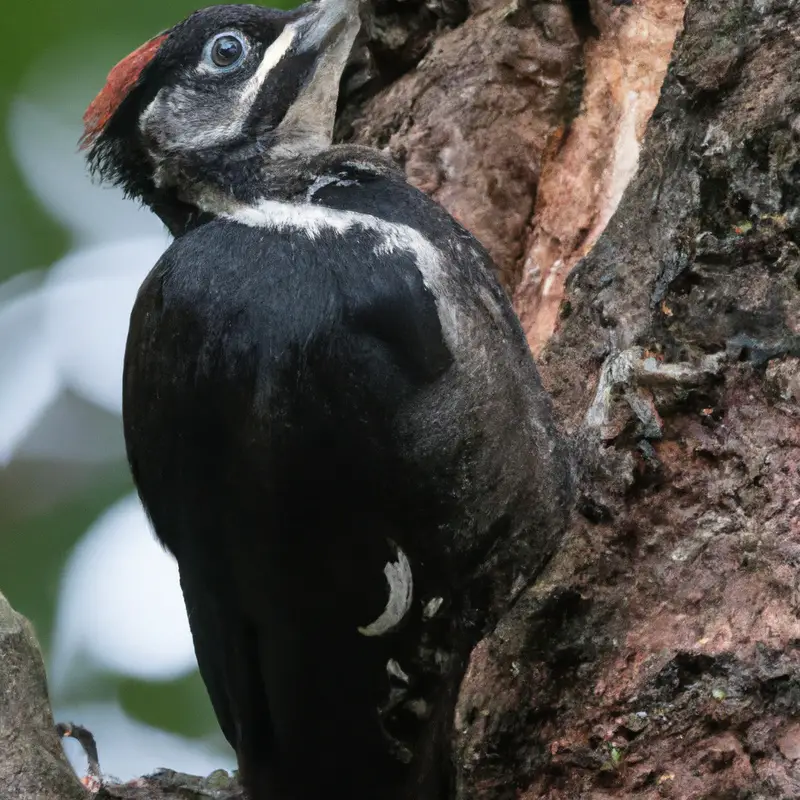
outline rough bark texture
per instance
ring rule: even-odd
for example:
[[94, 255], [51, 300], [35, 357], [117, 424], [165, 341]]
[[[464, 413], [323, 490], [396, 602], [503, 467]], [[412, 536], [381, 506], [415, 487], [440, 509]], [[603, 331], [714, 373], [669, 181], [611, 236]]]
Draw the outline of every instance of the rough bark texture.
[[562, 3], [535, 3], [529, 6], [506, 0], [475, 0], [469, 18], [456, 28], [439, 33], [415, 68], [363, 103], [346, 110], [344, 117], [350, 121], [349, 135], [357, 142], [385, 147], [404, 166], [410, 181], [439, 202], [488, 247], [507, 285], [514, 284], [535, 202], [543, 152], [553, 132], [575, 113], [581, 97], [582, 49], [569, 7]]
[[84, 779], [88, 789], [79, 781], [66, 757], [54, 724], [47, 689], [45, 670], [40, 649], [30, 623], [12, 608], [0, 592], [0, 800], [156, 800], [191, 800], [205, 798], [217, 800], [245, 800], [234, 780], [223, 771], [201, 778], [164, 770], [153, 776], [132, 781], [122, 786], [104, 785]]
[[596, 2], [592, 8], [598, 34], [584, 41], [585, 80], [580, 110], [576, 118], [555, 133], [551, 147], [545, 152], [532, 223], [514, 296], [515, 305], [534, 353], [538, 355], [555, 327], [566, 277], [579, 259], [590, 251], [615, 211], [637, 167], [639, 146], [660, 92], [674, 39], [683, 17], [684, 0], [650, 0], [635, 7]]
[[4, 597], [0, 593], [0, 798], [16, 798], [44, 800], [77, 800], [86, 796], [65, 756], [54, 727], [47, 691], [45, 672], [38, 644], [29, 622], [13, 610]]
[[776, 798], [800, 798], [800, 621], [797, 614], [800, 543], [800, 210], [800, 5], [782, 0], [705, 0], [690, 3], [662, 95], [647, 133], [639, 170], [605, 233], [569, 278], [560, 327], [542, 357], [542, 370], [563, 421], [575, 437], [582, 471], [579, 507], [568, 543], [545, 577], [476, 654], [462, 693], [459, 753], [464, 798]]
[[[602, 0], [563, 2], [476, 0], [468, 7], [458, 0], [380, 2], [368, 23], [368, 50], [350, 77], [339, 135], [388, 148], [404, 164], [410, 179], [439, 200], [490, 247], [535, 346], [541, 350], [540, 365], [561, 419], [575, 443], [580, 495], [569, 538], [544, 575], [475, 652], [459, 701], [455, 746], [460, 800], [600, 800], [613, 797], [771, 800], [800, 797], [800, 149], [800, 4], [794, 0], [691, 0], [687, 6], [666, 0]], [[73, 798], [76, 787], [52, 748], [39, 657], [19, 619], [0, 612], [2, 731], [0, 769], [54, 790], [9, 796]], [[203, 782], [166, 772], [144, 783], [107, 789], [107, 797], [236, 797], [235, 789], [219, 776]], [[24, 659], [33, 663], [40, 677], [15, 684], [8, 676]], [[675, 32], [681, 27], [657, 107], [649, 122]], [[29, 755], [18, 761], [5, 744], [12, 730]], [[646, 128], [638, 169], [635, 155]]]

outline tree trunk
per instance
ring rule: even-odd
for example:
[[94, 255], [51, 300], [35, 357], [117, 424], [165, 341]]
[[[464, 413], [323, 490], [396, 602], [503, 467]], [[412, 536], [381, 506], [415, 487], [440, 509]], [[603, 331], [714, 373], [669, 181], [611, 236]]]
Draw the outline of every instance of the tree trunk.
[[574, 436], [581, 469], [578, 506], [567, 542], [546, 575], [475, 654], [461, 697], [458, 753], [462, 798], [695, 798], [800, 798], [800, 646], [798, 559], [800, 555], [800, 198], [800, 5], [792, 1], [703, 0], [689, 4], [661, 97], [647, 131], [638, 171], [602, 237], [569, 277], [557, 330], [541, 356], [542, 373], [564, 424]]
[[[800, 277], [800, 4], [795, 0], [691, 0], [684, 11], [683, 0], [475, 0], [468, 9], [460, 0], [380, 1], [367, 26], [368, 47], [348, 80], [339, 122], [339, 136], [387, 148], [403, 163], [410, 180], [431, 194], [487, 245], [514, 300], [562, 423], [574, 440], [579, 489], [577, 507], [566, 543], [540, 579], [474, 653], [459, 701], [455, 739], [459, 800], [647, 798], [800, 798]], [[166, 797], [187, 796], [173, 773], [158, 779]], [[130, 787], [108, 789], [110, 797], [141, 797]]]

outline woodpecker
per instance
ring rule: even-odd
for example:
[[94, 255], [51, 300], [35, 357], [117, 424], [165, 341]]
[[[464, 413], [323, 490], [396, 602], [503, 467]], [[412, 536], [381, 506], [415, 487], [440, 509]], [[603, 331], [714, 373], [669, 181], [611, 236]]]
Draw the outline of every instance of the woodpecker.
[[124, 364], [123, 417], [128, 460], [138, 492], [157, 536], [177, 561], [200, 672], [222, 730], [237, 754], [241, 779], [251, 800], [305, 800], [338, 796], [359, 800], [443, 800], [453, 795], [451, 744], [457, 693], [471, 651], [552, 555], [565, 529], [570, 499], [569, 461], [521, 328], [485, 249], [440, 206], [410, 185], [392, 160], [372, 148], [331, 143], [340, 82], [360, 27], [359, 0], [323, 0], [286, 12], [247, 4], [207, 7], [147, 42], [112, 69], [105, 86], [86, 111], [83, 144], [92, 171], [153, 209], [175, 239], [144, 281], [132, 310]]

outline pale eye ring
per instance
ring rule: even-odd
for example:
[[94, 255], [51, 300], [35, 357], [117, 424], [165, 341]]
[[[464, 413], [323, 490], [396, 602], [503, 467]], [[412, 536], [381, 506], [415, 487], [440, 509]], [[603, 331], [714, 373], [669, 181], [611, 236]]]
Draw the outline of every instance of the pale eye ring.
[[215, 71], [227, 71], [235, 68], [243, 62], [248, 52], [248, 44], [246, 38], [237, 31], [232, 30], [217, 34], [208, 41], [204, 50], [203, 60], [206, 66]]

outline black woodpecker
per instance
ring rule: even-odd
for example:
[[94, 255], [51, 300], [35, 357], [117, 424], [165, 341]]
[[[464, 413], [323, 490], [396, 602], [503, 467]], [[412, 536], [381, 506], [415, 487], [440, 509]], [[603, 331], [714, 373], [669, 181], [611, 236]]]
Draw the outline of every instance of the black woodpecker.
[[92, 170], [153, 209], [175, 238], [144, 282], [132, 310], [124, 368], [124, 432], [133, 479], [158, 537], [177, 560], [199, 667], [224, 735], [237, 753], [242, 780], [251, 800], [444, 800], [454, 793], [450, 743], [457, 693], [471, 650], [554, 553], [567, 523], [570, 483], [567, 456], [523, 333], [484, 248], [437, 204], [407, 183], [401, 171], [373, 148], [331, 144], [339, 84], [360, 26], [358, 0], [323, 0], [286, 12], [250, 5], [206, 7], [148, 42], [117, 65], [86, 113], [83, 143]]

